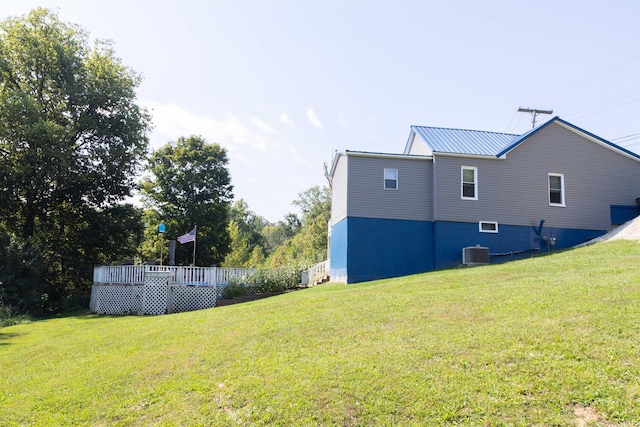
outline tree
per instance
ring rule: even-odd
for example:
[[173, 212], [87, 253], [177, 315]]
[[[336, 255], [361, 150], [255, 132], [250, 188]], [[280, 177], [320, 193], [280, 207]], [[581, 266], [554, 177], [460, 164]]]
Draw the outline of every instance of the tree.
[[[89, 293], [93, 264], [132, 255], [140, 235], [140, 212], [131, 206], [118, 204], [135, 189], [135, 176], [146, 154], [150, 115], [135, 103], [135, 92], [141, 77], [123, 64], [108, 41], [97, 41], [90, 47], [87, 33], [81, 27], [60, 21], [56, 13], [45, 9], [36, 9], [26, 15], [0, 22], [0, 224], [5, 230], [3, 238], [10, 246], [0, 261], [0, 280], [5, 288], [6, 300], [18, 301], [21, 309], [33, 311], [33, 301], [43, 301], [40, 308], [43, 313], [59, 310], [64, 300]], [[39, 283], [32, 296], [18, 295], [26, 288], [18, 285], [20, 277], [35, 277]], [[22, 264], [18, 262], [21, 258], [29, 261]]]
[[229, 221], [228, 227], [231, 241], [230, 247], [230, 251], [226, 256], [223, 265], [224, 267], [237, 268], [245, 267], [251, 258], [252, 252], [251, 248], [245, 236], [244, 236], [237, 223], [233, 219]]
[[3, 201], [0, 207], [1, 218], [13, 229], [20, 229], [24, 238], [33, 236], [39, 227], [51, 227], [52, 214], [63, 205], [98, 208], [111, 205], [130, 195], [138, 167], [146, 154], [147, 140], [146, 133], [150, 126], [150, 115], [135, 103], [135, 91], [141, 77], [120, 63], [109, 42], [99, 41], [89, 49], [87, 34], [78, 26], [61, 22], [55, 13], [44, 9], [36, 9], [25, 16], [6, 20], [0, 24], [0, 197]]
[[[228, 160], [226, 150], [216, 143], [207, 143], [201, 136], [179, 137], [176, 142], [171, 142], [154, 152], [149, 159], [148, 170], [153, 176], [143, 180], [140, 185], [147, 206], [156, 210], [161, 220], [167, 227], [166, 237], [174, 238], [187, 232], [197, 226], [196, 251], [197, 264], [203, 265], [220, 264], [229, 251], [230, 239], [227, 227], [229, 222], [229, 208], [233, 195], [230, 175], [227, 169]], [[176, 263], [191, 264], [191, 251], [179, 248], [176, 255]], [[159, 224], [153, 224], [154, 229]]]
[[250, 247], [264, 246], [264, 237], [261, 230], [270, 223], [267, 220], [261, 216], [250, 210], [248, 204], [242, 199], [240, 199], [231, 206], [230, 213], [230, 219], [235, 222], [238, 227], [241, 234], [243, 235]]
[[284, 245], [287, 241], [295, 236], [301, 226], [301, 223], [297, 215], [293, 213], [289, 213], [285, 215], [284, 219], [279, 221], [276, 225], [268, 225], [263, 228], [262, 232], [265, 242], [266, 251], [270, 254], [276, 250], [279, 246]]
[[287, 215], [286, 219], [293, 223], [289, 228], [294, 230], [295, 234], [271, 253], [266, 263], [272, 267], [286, 266], [305, 267], [323, 260], [327, 258], [328, 221], [330, 217], [331, 203], [330, 191], [328, 187], [320, 187], [316, 186], [308, 189], [298, 195], [298, 199], [293, 202], [294, 205], [299, 206], [302, 212], [301, 224], [295, 228], [295, 216]]
[[226, 257], [223, 265], [227, 267], [254, 267], [261, 264], [264, 259], [264, 247], [266, 243], [266, 239], [263, 230], [270, 225], [266, 219], [250, 210], [247, 203], [241, 198], [231, 206], [230, 213], [229, 229], [231, 241], [231, 251]]

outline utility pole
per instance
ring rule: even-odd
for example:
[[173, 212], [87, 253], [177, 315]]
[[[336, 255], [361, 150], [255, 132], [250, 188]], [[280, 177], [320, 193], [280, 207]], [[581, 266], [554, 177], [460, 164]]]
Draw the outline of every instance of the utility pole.
[[538, 114], [552, 114], [554, 110], [546, 110], [532, 109], [519, 107], [518, 112], [526, 112], [531, 113], [533, 118], [532, 121], [532, 129], [535, 128], [536, 122], [536, 118]]

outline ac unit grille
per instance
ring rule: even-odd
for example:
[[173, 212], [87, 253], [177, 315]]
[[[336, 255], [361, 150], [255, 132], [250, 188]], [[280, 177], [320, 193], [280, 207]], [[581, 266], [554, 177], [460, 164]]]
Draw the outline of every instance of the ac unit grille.
[[489, 248], [487, 247], [473, 246], [475, 247], [469, 247], [463, 248], [463, 265], [489, 264]]

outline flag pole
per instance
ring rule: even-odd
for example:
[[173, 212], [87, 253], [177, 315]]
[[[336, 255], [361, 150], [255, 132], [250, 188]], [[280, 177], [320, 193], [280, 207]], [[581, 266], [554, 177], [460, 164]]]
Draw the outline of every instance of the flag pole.
[[193, 265], [195, 268], [196, 264], [195, 262], [196, 260], [196, 250], [197, 232], [197, 225], [195, 225], [194, 228], [194, 239], [193, 244], [194, 242], [193, 251]]

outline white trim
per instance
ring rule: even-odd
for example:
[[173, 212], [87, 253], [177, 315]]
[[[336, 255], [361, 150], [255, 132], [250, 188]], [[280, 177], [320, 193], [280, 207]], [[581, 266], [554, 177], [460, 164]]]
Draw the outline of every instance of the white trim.
[[[565, 196], [566, 190], [565, 185], [564, 174], [560, 173], [555, 173], [549, 172], [547, 180], [548, 186], [548, 190], [547, 194], [548, 196], [549, 206], [558, 207], [566, 207], [566, 200]], [[560, 189], [561, 203], [555, 203], [551, 202], [551, 193], [550, 178], [553, 177], [560, 177], [560, 183], [561, 187]]]
[[332, 161], [332, 165], [329, 174], [330, 177], [333, 178], [333, 175], [338, 162], [340, 157], [345, 156], [346, 158], [346, 154], [341, 152], [335, 151], [334, 154]]
[[433, 160], [433, 156], [417, 155], [398, 154], [388, 153], [379, 153], [367, 152], [351, 151], [347, 150], [344, 154], [348, 156], [377, 158], [398, 159], [421, 160]]
[[[479, 221], [479, 232], [484, 233], [492, 233], [496, 234], [499, 232], [498, 229], [498, 222], [492, 221]], [[483, 224], [490, 224], [495, 225], [495, 230], [493, 230], [483, 229]]]
[[437, 152], [433, 152], [433, 156], [454, 157], [468, 158], [472, 158], [490, 160], [503, 160], [507, 157], [505, 156], [499, 158], [494, 155], [467, 154], [455, 153], [439, 152], [435, 151]]
[[[474, 166], [466, 166], [462, 165], [461, 168], [461, 176], [460, 174], [461, 179], [460, 184], [461, 184], [460, 188], [461, 192], [460, 194], [462, 200], [478, 200], [479, 191], [478, 186], [478, 168]], [[474, 170], [474, 197], [464, 197], [464, 170]]]
[[[383, 189], [386, 190], [391, 190], [395, 191], [398, 190], [399, 186], [399, 172], [397, 168], [384, 168], [383, 177]], [[386, 184], [388, 179], [390, 181], [394, 179], [393, 178], [389, 178], [389, 179], [386, 177], [387, 171], [395, 171], [395, 188], [387, 188]]]

